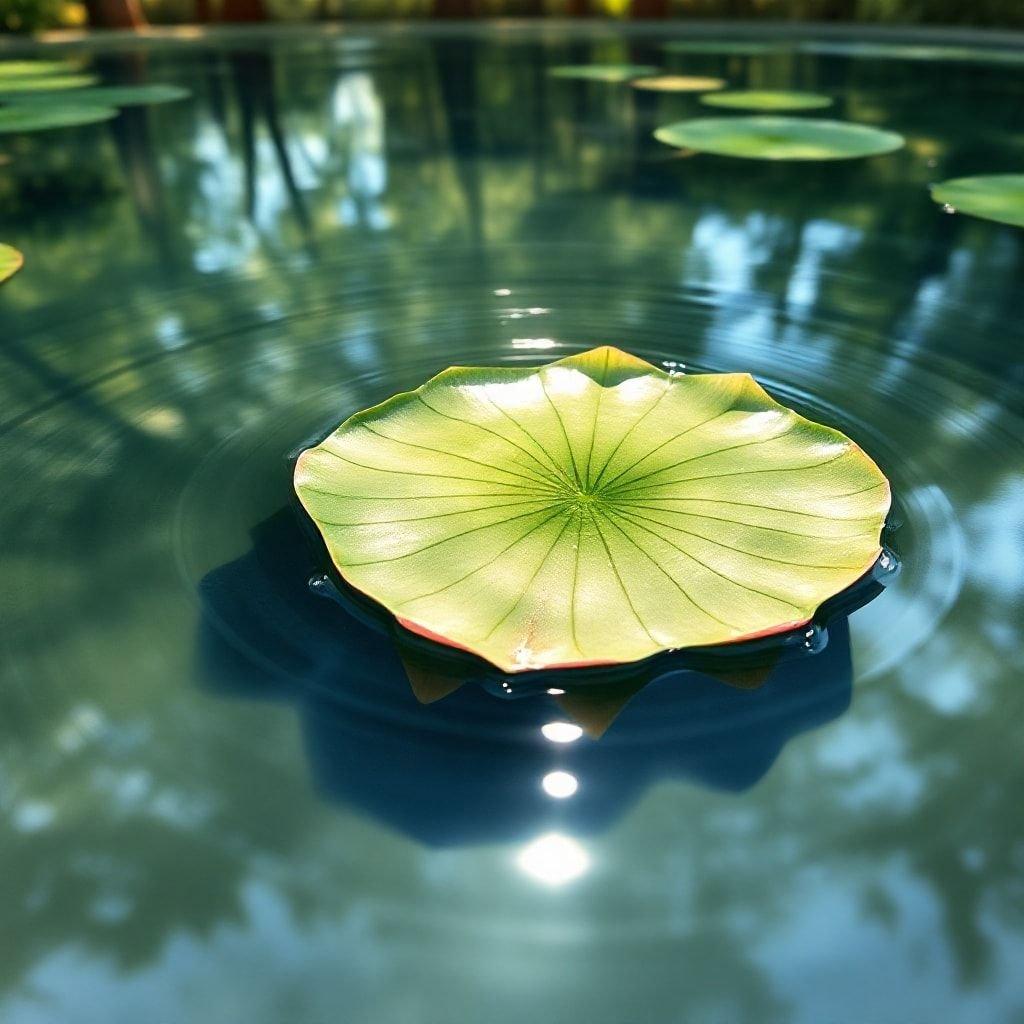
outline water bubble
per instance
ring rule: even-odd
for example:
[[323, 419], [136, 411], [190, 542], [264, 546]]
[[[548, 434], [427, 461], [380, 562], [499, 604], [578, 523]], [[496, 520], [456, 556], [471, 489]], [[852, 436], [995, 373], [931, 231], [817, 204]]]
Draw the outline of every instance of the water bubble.
[[328, 575], [324, 574], [319, 574], [310, 577], [307, 584], [310, 591], [315, 594], [322, 597], [333, 598], [335, 590]]

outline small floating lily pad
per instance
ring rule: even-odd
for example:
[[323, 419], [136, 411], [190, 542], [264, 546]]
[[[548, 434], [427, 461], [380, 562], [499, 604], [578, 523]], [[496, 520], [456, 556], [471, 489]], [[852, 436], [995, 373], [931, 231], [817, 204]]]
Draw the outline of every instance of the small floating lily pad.
[[636, 79], [630, 83], [634, 88], [646, 90], [670, 92], [705, 92], [724, 88], [726, 83], [724, 79], [708, 77], [673, 75], [663, 75]]
[[13, 77], [8, 79], [0, 79], [0, 100], [5, 99], [8, 94], [24, 94], [40, 92], [53, 92], [79, 89], [94, 85], [98, 80], [96, 76], [88, 74], [65, 74], [67, 75]]
[[670, 41], [663, 44], [663, 49], [669, 52], [732, 55], [759, 55], [783, 52], [793, 49], [791, 45], [775, 41], [736, 40], [692, 39]]
[[0, 283], [2, 283], [14, 275], [23, 265], [23, 255], [15, 248], [6, 244], [0, 243]]
[[774, 111], [790, 111], [825, 108], [833, 104], [832, 97], [816, 93], [791, 91], [747, 90], [737, 90], [717, 93], [701, 97], [701, 103], [710, 106], [749, 110]]
[[[78, 89], [74, 94], [73, 98], [76, 105], [84, 105], [110, 107], [123, 107], [166, 103], [186, 99], [191, 95], [189, 90], [179, 86], [163, 84], [150, 84], [133, 86], [101, 86]], [[21, 104], [65, 104], [69, 98], [61, 92], [36, 92], [9, 98], [9, 102]], [[0, 97], [2, 97], [2, 86], [0, 86]]]
[[16, 78], [40, 76], [53, 76], [73, 74], [79, 71], [79, 65], [73, 62], [63, 61], [46, 61], [17, 60], [13, 61], [0, 61], [0, 82], [5, 82], [9, 79]]
[[876, 562], [891, 493], [884, 475], [860, 448], [837, 430], [809, 421], [773, 400], [748, 374], [673, 375], [618, 349], [602, 347], [540, 367], [453, 368], [348, 420], [297, 460], [293, 482], [299, 499], [319, 529], [335, 567], [348, 582], [386, 607], [410, 630], [481, 656], [506, 671], [632, 662], [668, 649], [750, 640], [804, 626], [823, 602], [852, 585]]
[[945, 181], [931, 186], [931, 195], [936, 202], [945, 205], [950, 212], [963, 213], [988, 220], [1024, 227], [1024, 174], [1000, 174], [958, 178]]
[[587, 64], [585, 65], [565, 65], [552, 67], [549, 71], [550, 76], [561, 78], [600, 81], [614, 83], [631, 81], [631, 79], [655, 75], [660, 70], [656, 67], [647, 65], [611, 64]]
[[772, 160], [828, 160], [849, 159], [889, 153], [903, 147], [905, 139], [897, 133], [844, 122], [820, 119], [751, 116], [728, 118], [701, 118], [678, 122], [658, 128], [654, 134], [657, 139], [669, 145], [724, 156]]
[[117, 109], [93, 106], [78, 107], [64, 104], [53, 104], [19, 103], [0, 108], [0, 134], [22, 132], [29, 132], [91, 124], [104, 121], [116, 117], [118, 113]]

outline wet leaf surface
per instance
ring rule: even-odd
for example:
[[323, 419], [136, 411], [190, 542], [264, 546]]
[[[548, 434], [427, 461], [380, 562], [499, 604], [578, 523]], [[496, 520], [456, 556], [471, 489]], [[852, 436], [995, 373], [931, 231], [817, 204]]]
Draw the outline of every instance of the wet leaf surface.
[[819, 606], [863, 576], [880, 554], [880, 533], [890, 502], [888, 483], [875, 464], [849, 439], [778, 404], [747, 374], [672, 375], [615, 348], [602, 347], [538, 368], [453, 368], [346, 421], [321, 444], [302, 453], [295, 470], [295, 491], [320, 530], [335, 566], [347, 581], [385, 606], [412, 630], [478, 654], [505, 670], [636, 661], [665, 649], [720, 644], [789, 630], [808, 621]]

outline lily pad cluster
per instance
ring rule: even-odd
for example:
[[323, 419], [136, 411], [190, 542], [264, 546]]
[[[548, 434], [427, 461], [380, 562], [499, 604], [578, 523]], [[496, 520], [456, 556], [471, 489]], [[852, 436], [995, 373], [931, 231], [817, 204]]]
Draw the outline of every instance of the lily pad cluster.
[[725, 80], [715, 77], [662, 74], [659, 68], [649, 65], [615, 64], [584, 64], [580, 65], [559, 65], [548, 70], [552, 77], [619, 84], [627, 83], [636, 89], [669, 93], [696, 93], [707, 92], [724, 88], [726, 84]]
[[340, 576], [390, 610], [410, 630], [479, 655], [506, 671], [630, 662], [673, 648], [722, 644], [783, 632], [807, 623], [821, 604], [859, 579], [880, 556], [880, 533], [890, 502], [888, 482], [868, 456], [844, 435], [781, 406], [747, 374], [673, 375], [617, 349], [604, 347], [536, 368], [452, 368], [417, 388], [353, 416], [296, 462], [296, 493], [321, 533]]
[[[661, 126], [653, 133], [659, 141], [692, 152], [703, 152], [722, 156], [777, 161], [839, 160], [887, 154], [902, 148], [906, 141], [897, 133], [868, 126], [823, 119], [762, 116], [743, 116], [734, 118], [697, 118]], [[843, 56], [919, 60], [935, 59], [1008, 63], [1024, 63], [1024, 56], [1013, 50], [988, 47], [909, 46], [817, 41], [793, 45], [780, 41], [693, 39], [666, 42], [662, 48], [671, 53], [755, 56], [784, 52], [836, 53]], [[950, 214], [961, 214], [1024, 228], [1024, 174], [1006, 173], [957, 178], [930, 185], [932, 198]], [[707, 90], [699, 102], [706, 106], [729, 110], [756, 111], [764, 115], [792, 113], [826, 108], [834, 102], [828, 95], [790, 90]], [[631, 82], [637, 88], [658, 88], [659, 78]], [[676, 76], [663, 76], [666, 82], [674, 81]]]
[[48, 61], [0, 61], [0, 133], [27, 132], [97, 123], [116, 117], [119, 107], [170, 102], [187, 98], [190, 94], [188, 90], [177, 86], [160, 84], [124, 86], [99, 86], [96, 76], [84, 73], [74, 64]]

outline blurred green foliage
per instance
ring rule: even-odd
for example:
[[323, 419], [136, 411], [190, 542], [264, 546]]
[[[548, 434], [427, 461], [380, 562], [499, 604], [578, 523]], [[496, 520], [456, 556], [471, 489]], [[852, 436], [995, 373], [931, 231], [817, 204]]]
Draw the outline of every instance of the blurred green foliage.
[[83, 5], [60, 0], [0, 0], [0, 31], [11, 32], [30, 32], [48, 28], [61, 27], [71, 27], [83, 23], [85, 14]]
[[970, 24], [982, 26], [1001, 26], [1024, 25], [1024, 5], [1018, 0], [669, 0], [670, 13], [681, 16], [689, 15], [707, 17], [739, 17], [750, 18], [762, 16], [781, 19], [873, 22], [897, 24]]
[[[663, 7], [668, 16], [718, 18], [764, 18], [796, 20], [872, 22], [894, 24], [938, 24], [995, 26], [1024, 26], [1024, 4], [1019, 0], [664, 0], [663, 5], [640, 2], [644, 8]], [[444, 6], [444, 0], [265, 0], [269, 16], [276, 19], [416, 17], [430, 15]], [[469, 0], [468, 5], [480, 16], [513, 16], [587, 14], [594, 16], [629, 16], [631, 9], [639, 9], [637, 0]], [[21, 32], [80, 25], [85, 19], [84, 4], [71, 0], [0, 0], [0, 30]], [[142, 0], [148, 17], [155, 23], [180, 23], [195, 19], [196, 0]], [[223, 0], [212, 0], [209, 4], [215, 18]]]

